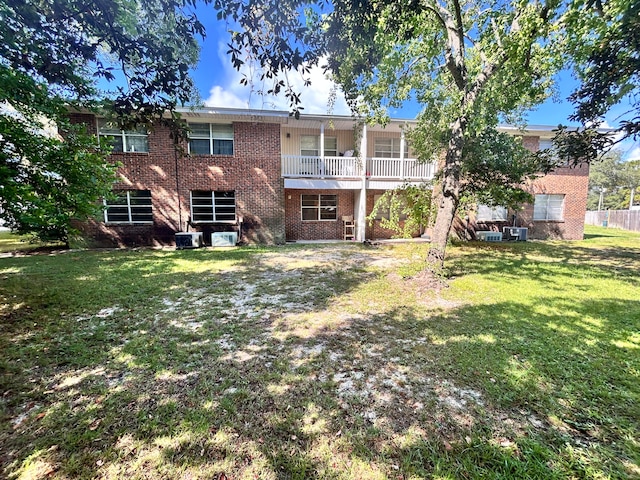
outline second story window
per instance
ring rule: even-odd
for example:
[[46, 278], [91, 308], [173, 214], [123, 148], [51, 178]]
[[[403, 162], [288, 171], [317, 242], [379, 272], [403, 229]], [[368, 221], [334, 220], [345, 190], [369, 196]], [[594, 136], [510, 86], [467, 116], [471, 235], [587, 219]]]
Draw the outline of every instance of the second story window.
[[[300, 137], [301, 152], [301, 156], [320, 156], [320, 137], [318, 136], [304, 135]], [[337, 145], [337, 137], [324, 137], [324, 156], [338, 156]]]
[[400, 158], [400, 154], [401, 138], [389, 138], [379, 137], [374, 139], [374, 157], [379, 158]]
[[234, 136], [233, 125], [226, 124], [190, 123], [189, 127], [191, 131], [189, 135], [189, 153], [193, 155], [233, 155], [234, 149]]
[[116, 124], [105, 119], [98, 120], [98, 134], [102, 137], [111, 137], [111, 142], [113, 146], [113, 152], [140, 152], [144, 153], [149, 152], [148, 134], [145, 129], [129, 130], [120, 130]]
[[[374, 158], [400, 158], [401, 148], [401, 138], [391, 137], [376, 137], [374, 140]], [[408, 141], [405, 141], [405, 147], [404, 158], [415, 158], [415, 154]]]

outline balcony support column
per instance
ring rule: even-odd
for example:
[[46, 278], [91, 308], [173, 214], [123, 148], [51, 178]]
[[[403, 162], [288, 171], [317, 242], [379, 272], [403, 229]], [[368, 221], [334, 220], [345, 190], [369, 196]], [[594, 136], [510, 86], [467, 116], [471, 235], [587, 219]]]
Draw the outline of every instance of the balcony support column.
[[356, 222], [356, 241], [363, 242], [366, 238], [366, 223], [367, 191], [367, 127], [364, 122], [361, 126], [361, 134], [359, 152], [361, 182], [361, 187], [359, 191], [354, 192], [355, 197], [354, 206], [354, 214]]
[[405, 150], [406, 146], [405, 135], [404, 129], [401, 130], [400, 149], [400, 178], [405, 178], [405, 162], [406, 154]]

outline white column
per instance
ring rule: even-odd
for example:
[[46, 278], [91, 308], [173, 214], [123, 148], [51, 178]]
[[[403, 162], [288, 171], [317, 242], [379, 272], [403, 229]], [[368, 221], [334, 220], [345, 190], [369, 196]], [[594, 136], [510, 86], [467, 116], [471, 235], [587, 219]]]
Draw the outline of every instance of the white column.
[[324, 159], [324, 130], [325, 126], [324, 123], [321, 123], [320, 128], [320, 143], [319, 147], [320, 151], [320, 155], [321, 159]]
[[366, 207], [367, 187], [366, 183], [367, 157], [367, 128], [365, 123], [362, 127], [359, 155], [362, 168], [361, 171], [361, 189], [355, 192], [354, 204], [356, 224], [356, 240], [361, 242], [365, 240], [366, 236]]
[[405, 144], [406, 146], [405, 138], [405, 134], [404, 130], [401, 130], [400, 151], [400, 177], [404, 179], [405, 173]]

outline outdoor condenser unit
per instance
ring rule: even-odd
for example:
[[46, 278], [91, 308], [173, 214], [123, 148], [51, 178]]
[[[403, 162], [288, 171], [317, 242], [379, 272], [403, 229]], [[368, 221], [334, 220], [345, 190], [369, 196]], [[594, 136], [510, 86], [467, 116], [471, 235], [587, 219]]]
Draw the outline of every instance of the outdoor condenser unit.
[[175, 234], [176, 248], [180, 249], [187, 248], [198, 248], [204, 246], [203, 233], [201, 232], [179, 232]]
[[238, 236], [238, 232], [215, 232], [211, 234], [211, 245], [214, 247], [232, 247], [237, 244]]
[[526, 241], [528, 236], [528, 228], [522, 227], [503, 227], [503, 236], [508, 240], [522, 241]]
[[498, 242], [502, 241], [502, 233], [493, 231], [477, 231], [476, 234], [477, 239], [481, 241], [494, 242]]

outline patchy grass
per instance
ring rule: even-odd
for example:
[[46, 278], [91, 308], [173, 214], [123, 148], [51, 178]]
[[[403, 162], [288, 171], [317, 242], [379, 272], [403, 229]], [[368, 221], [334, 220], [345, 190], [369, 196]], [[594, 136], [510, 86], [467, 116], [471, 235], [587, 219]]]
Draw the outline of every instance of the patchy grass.
[[10, 254], [22, 254], [26, 252], [32, 252], [38, 250], [59, 248], [63, 248], [64, 245], [57, 243], [44, 243], [31, 241], [30, 237], [17, 235], [11, 233], [7, 231], [0, 231], [0, 255], [7, 256]]
[[462, 245], [450, 249], [448, 288], [435, 289], [417, 273], [427, 246], [406, 244], [372, 250], [353, 244], [185, 251], [88, 251], [0, 259], [0, 475], [11, 479], [50, 478], [384, 479], [453, 478], [635, 478], [640, 476], [639, 420], [640, 390], [640, 235], [591, 227], [585, 241]]

